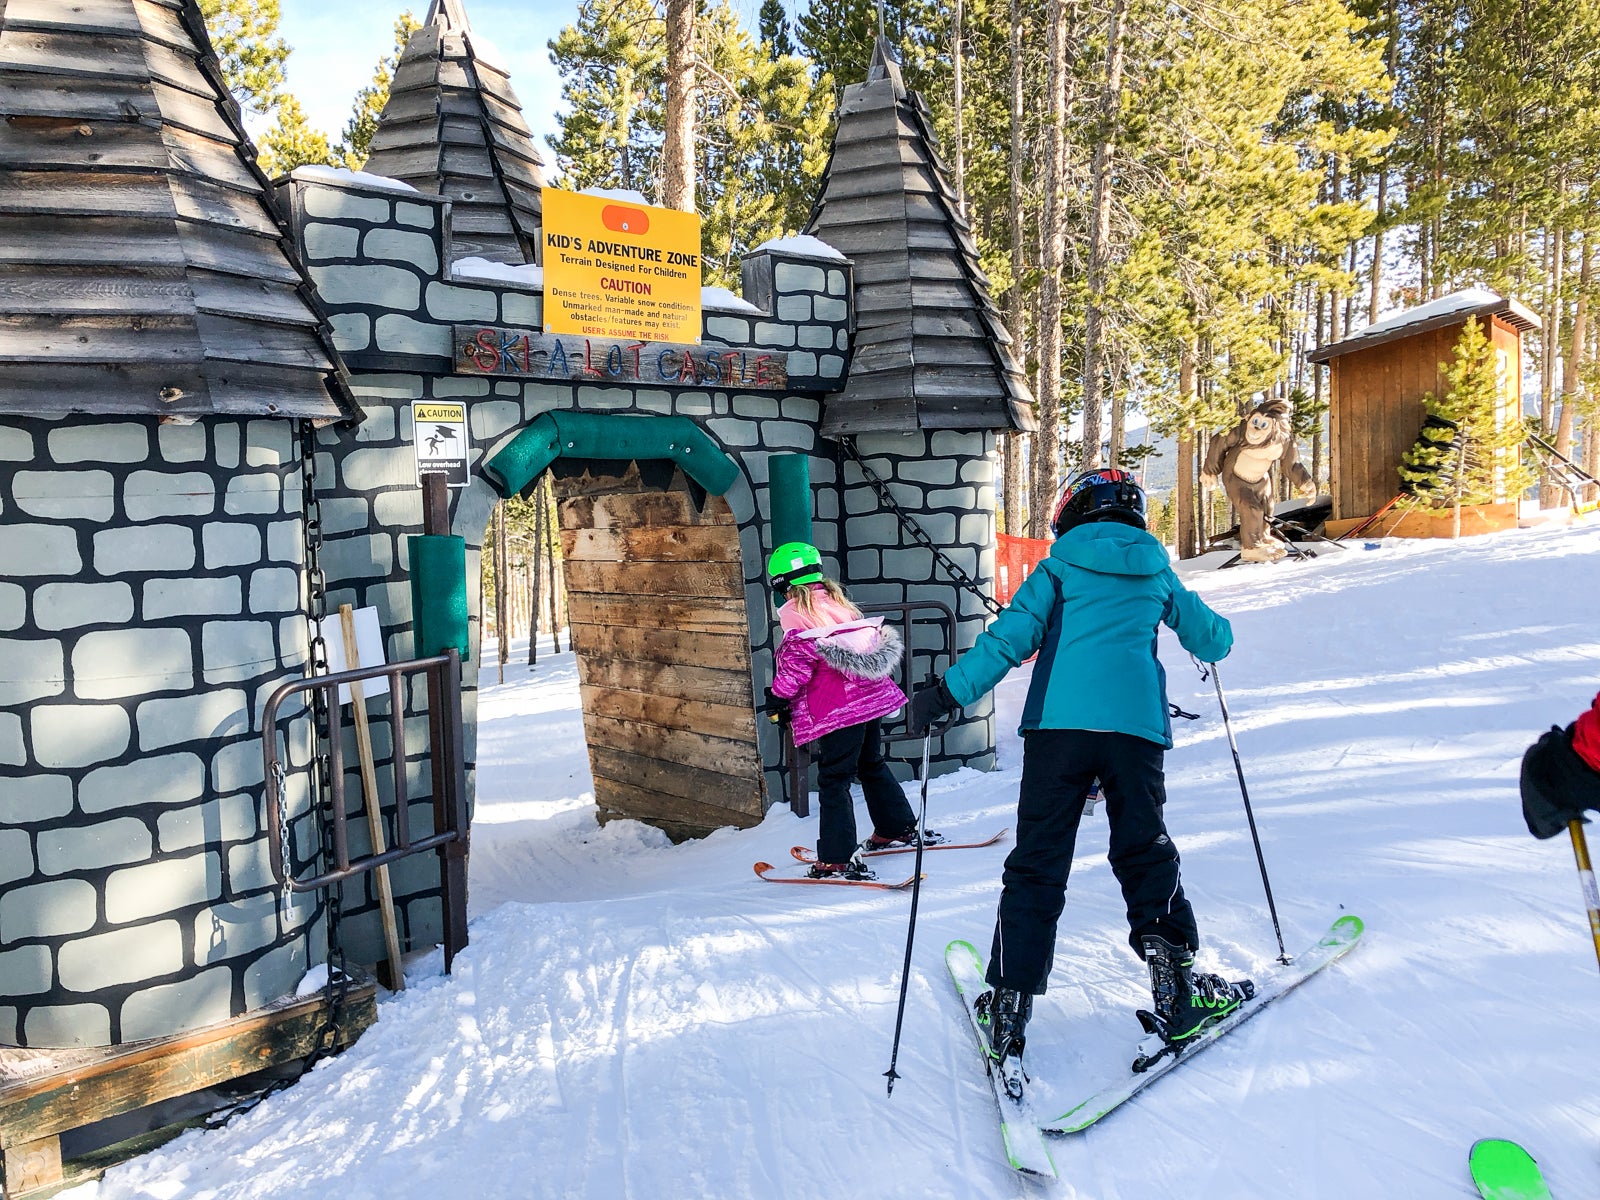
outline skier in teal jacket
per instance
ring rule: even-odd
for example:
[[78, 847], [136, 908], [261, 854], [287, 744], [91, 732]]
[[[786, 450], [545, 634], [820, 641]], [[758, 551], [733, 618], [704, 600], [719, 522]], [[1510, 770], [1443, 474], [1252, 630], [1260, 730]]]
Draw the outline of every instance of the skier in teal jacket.
[[910, 706], [913, 733], [988, 692], [1012, 669], [1037, 653], [1021, 723], [1025, 746], [1015, 849], [1007, 858], [987, 977], [993, 991], [982, 997], [996, 1057], [1020, 1056], [1032, 997], [1045, 991], [1080, 818], [1096, 778], [1104, 790], [1111, 833], [1109, 859], [1126, 901], [1131, 944], [1149, 965], [1159, 1031], [1172, 1042], [1181, 1041], [1237, 1006], [1241, 990], [1218, 977], [1191, 971], [1199, 933], [1179, 878], [1179, 856], [1164, 826], [1164, 751], [1172, 745], [1165, 676], [1156, 651], [1160, 624], [1173, 628], [1183, 647], [1207, 663], [1221, 660], [1232, 647], [1231, 626], [1182, 584], [1171, 569], [1165, 547], [1144, 529], [1145, 496], [1127, 471], [1107, 469], [1083, 473], [1067, 485], [1052, 524], [1058, 539], [997, 619], [940, 679], [918, 690]]

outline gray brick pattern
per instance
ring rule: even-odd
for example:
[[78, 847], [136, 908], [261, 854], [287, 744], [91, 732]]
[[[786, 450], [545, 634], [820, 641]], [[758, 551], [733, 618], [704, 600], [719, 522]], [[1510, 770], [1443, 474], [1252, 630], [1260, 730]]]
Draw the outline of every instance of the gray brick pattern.
[[[263, 973], [257, 962], [293, 944], [303, 960], [309, 907], [286, 927], [278, 916], [277, 887], [254, 867], [235, 876], [230, 868], [253, 848], [264, 847], [259, 712], [265, 689], [299, 673], [306, 649], [299, 580], [300, 480], [288, 423], [209, 418], [188, 426], [82, 418], [43, 423], [10, 417], [0, 425], [0, 446], [32, 446], [32, 460], [0, 456], [0, 553], [16, 554], [0, 607], [0, 750], [6, 802], [0, 810], [0, 973], [9, 983], [0, 1001], [16, 1010], [14, 1039], [33, 1045], [85, 1045], [155, 1036], [224, 1019], [293, 989], [299, 976], [288, 970]], [[217, 910], [242, 908], [255, 914], [247, 924], [216, 920]], [[228, 793], [212, 792], [208, 775], [227, 775]]]

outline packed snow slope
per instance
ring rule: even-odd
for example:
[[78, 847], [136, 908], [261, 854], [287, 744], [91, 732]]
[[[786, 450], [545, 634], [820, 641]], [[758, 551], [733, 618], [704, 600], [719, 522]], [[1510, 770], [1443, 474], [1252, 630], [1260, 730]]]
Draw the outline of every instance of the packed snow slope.
[[[1521, 822], [1515, 785], [1521, 752], [1542, 729], [1573, 719], [1600, 684], [1600, 528], [1327, 551], [1314, 561], [1207, 574], [1193, 583], [1234, 625], [1238, 646], [1221, 670], [1287, 945], [1303, 950], [1342, 909], [1365, 918], [1367, 937], [1351, 956], [1082, 1136], [1052, 1141], [1061, 1181], [1028, 1183], [1004, 1166], [991, 1096], [941, 960], [946, 941], [966, 937], [986, 950], [1006, 847], [928, 855], [896, 1093], [884, 1095], [910, 894], [768, 885], [753, 876], [753, 861], [788, 862], [790, 845], [814, 843], [817, 825], [777, 807], [760, 827], [674, 847], [643, 825], [594, 823], [570, 654], [484, 675], [481, 792], [474, 833], [472, 945], [444, 978], [435, 953], [354, 1048], [219, 1132], [194, 1133], [105, 1177], [100, 1198], [523, 1197], [654, 1200], [852, 1197], [1466, 1197], [1468, 1147], [1486, 1135], [1515, 1138], [1535, 1153], [1559, 1197], [1600, 1196], [1600, 1072], [1594, 1035], [1600, 982], [1568, 841], [1534, 842]], [[1130, 1061], [1147, 980], [1128, 946], [1101, 813], [1085, 821], [1051, 982], [1029, 1029], [1029, 1061], [1042, 1109], [1062, 1112]], [[1169, 765], [1168, 817], [1204, 934], [1201, 967], [1267, 977], [1277, 949], [1215, 694], [1170, 639], [1162, 647], [1174, 700], [1203, 717], [1180, 725]], [[1001, 771], [943, 776], [930, 786], [929, 824], [949, 834], [987, 834], [1012, 822], [1020, 745], [1007, 731]], [[1027, 681], [1020, 671], [1000, 689], [1003, 718], [1014, 721]], [[904, 857], [878, 861], [886, 874], [910, 867]]]

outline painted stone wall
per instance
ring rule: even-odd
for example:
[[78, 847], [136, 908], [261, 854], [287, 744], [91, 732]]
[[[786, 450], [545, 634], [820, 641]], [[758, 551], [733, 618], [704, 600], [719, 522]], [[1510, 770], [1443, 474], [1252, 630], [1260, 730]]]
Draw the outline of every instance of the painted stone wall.
[[[305, 929], [318, 910], [304, 898], [284, 917], [269, 861], [263, 814], [259, 716], [269, 689], [301, 673], [307, 639], [301, 600], [302, 529], [299, 473], [291, 422], [208, 419], [189, 425], [77, 418], [58, 422], [0, 419], [0, 726], [0, 1043], [45, 1046], [112, 1044], [203, 1026], [260, 1006], [293, 989], [308, 965]], [[284, 728], [296, 762], [306, 761], [305, 721]]]

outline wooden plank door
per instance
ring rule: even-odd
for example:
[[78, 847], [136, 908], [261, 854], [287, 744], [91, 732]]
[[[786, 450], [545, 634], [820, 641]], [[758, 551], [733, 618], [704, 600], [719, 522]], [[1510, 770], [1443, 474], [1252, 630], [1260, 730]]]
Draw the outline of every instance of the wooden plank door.
[[763, 772], [756, 736], [746, 604], [737, 525], [725, 501], [711, 496], [699, 512], [685, 489], [644, 490], [632, 465], [626, 476], [557, 479], [572, 641], [576, 650], [585, 728], [600, 819], [635, 818], [660, 827], [675, 839], [702, 836], [721, 826], [749, 827], [760, 821], [765, 808]]

